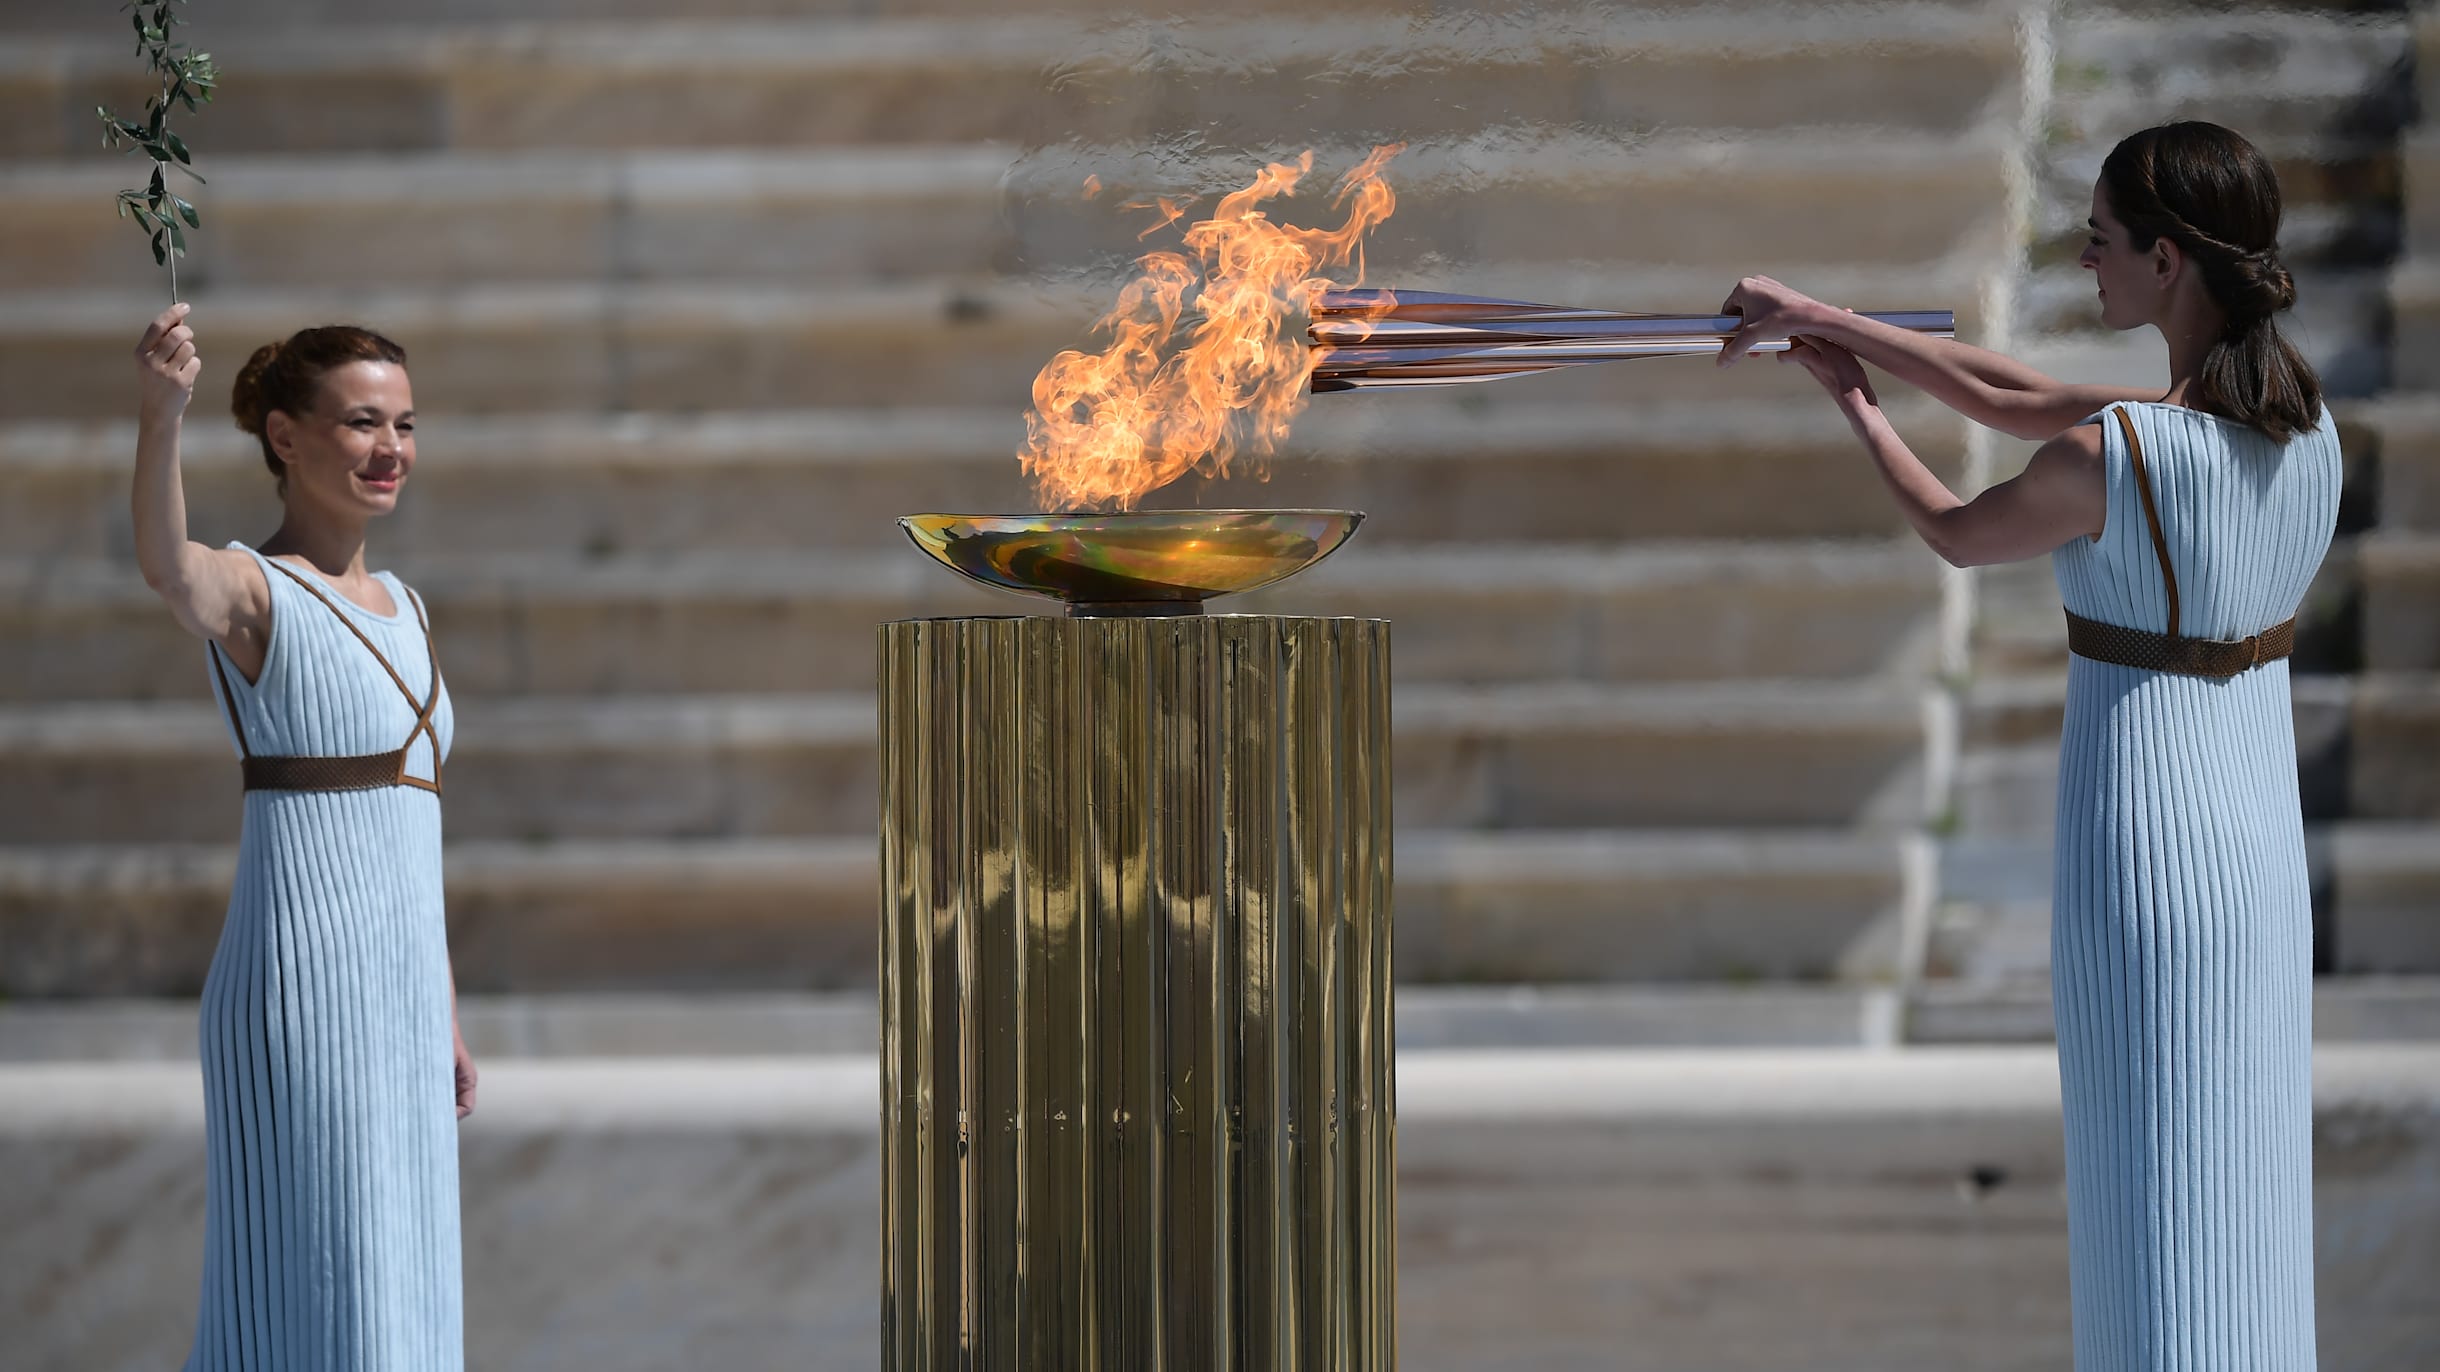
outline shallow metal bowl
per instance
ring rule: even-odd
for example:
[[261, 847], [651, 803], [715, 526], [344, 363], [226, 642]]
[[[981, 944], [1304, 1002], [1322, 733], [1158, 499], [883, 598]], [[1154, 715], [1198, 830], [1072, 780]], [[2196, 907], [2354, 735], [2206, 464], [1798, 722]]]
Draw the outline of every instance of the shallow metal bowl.
[[1300, 571], [1341, 546], [1364, 518], [1359, 512], [1302, 509], [1141, 511], [1108, 514], [914, 515], [899, 520], [915, 543], [933, 557], [972, 579], [1004, 589], [1058, 599], [1075, 615], [1198, 614], [1207, 599], [1266, 586]]

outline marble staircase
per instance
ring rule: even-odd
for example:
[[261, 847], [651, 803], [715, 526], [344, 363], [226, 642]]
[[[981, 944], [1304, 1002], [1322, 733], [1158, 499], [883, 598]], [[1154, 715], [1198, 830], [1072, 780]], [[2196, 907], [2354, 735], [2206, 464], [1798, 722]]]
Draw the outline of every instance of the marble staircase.
[[[258, 452], [222, 418], [227, 380], [253, 343], [332, 318], [378, 324], [414, 351], [423, 465], [372, 552], [431, 595], [460, 709], [448, 873], [452, 947], [487, 1093], [464, 1146], [470, 1359], [496, 1369], [874, 1366], [872, 624], [895, 615], [1011, 611], [905, 547], [895, 515], [1028, 504], [1012, 455], [1031, 374], [1103, 307], [1135, 242], [1127, 195], [1221, 188], [1314, 138], [1326, 173], [1380, 139], [1411, 138], [1373, 278], [1663, 311], [1710, 307], [1740, 271], [1764, 271], [1854, 306], [1955, 306], [1967, 333], [2081, 379], [2139, 376], [2149, 361], [2093, 330], [2059, 238], [2109, 138], [2175, 111], [2258, 131], [2287, 179], [2308, 346], [2334, 379], [2353, 465], [2342, 543], [2314, 600], [2295, 694], [2327, 972], [2315, 992], [2322, 1366], [2336, 1371], [2425, 1365], [2440, 1336], [2427, 1275], [2440, 1253], [2440, 294], [2440, 145], [2414, 123], [2440, 96], [2440, 18], [2394, 4], [2016, 0], [1554, 6], [1518, 0], [1238, 0], [1227, 7], [1026, 0], [422, 0], [409, 27], [336, 0], [212, 0], [195, 31], [223, 59], [229, 94], [193, 125], [211, 183], [187, 276], [210, 367], [188, 433], [188, 491], [198, 537], [259, 539], [277, 516]], [[1269, 475], [1164, 491], [1160, 503], [1349, 505], [1372, 517], [1345, 553], [1243, 608], [1396, 619], [1402, 1358], [1408, 1368], [2028, 1369], [2068, 1359], [2063, 1183], [2048, 1036], [2046, 838], [2062, 647], [2045, 567], [1956, 575], [1916, 544], [1812, 385], [1785, 368], [1643, 363], [1438, 395], [1318, 400]], [[11, 0], [0, 16], [0, 716], [0, 1362], [41, 1370], [166, 1366], [189, 1336], [204, 1201], [192, 1009], [230, 884], [237, 780], [195, 645], [148, 599], [129, 552], [127, 344], [165, 296], [138, 240], [106, 208], [131, 168], [96, 151], [90, 106], [127, 97], [132, 59], [89, 0]], [[1899, 426], [1943, 476], [1979, 487], [2024, 454], [1893, 395]]]
[[[433, 596], [461, 706], [453, 901], [471, 989], [839, 988], [869, 976], [870, 624], [892, 616], [1005, 608], [918, 560], [890, 523], [910, 509], [1025, 504], [1010, 452], [1032, 370], [1082, 335], [1134, 242], [1116, 193], [1219, 187], [1320, 130], [1325, 171], [1380, 137], [1412, 137], [1374, 278], [1665, 310], [1704, 306], [1741, 270], [1764, 270], [1857, 305], [1954, 304], [1968, 335], [2106, 376], [2129, 360], [2091, 332], [2056, 240], [2108, 137], [2140, 120], [2191, 111], [2247, 126], [2281, 162], [2310, 312], [2300, 322], [2366, 456], [2299, 679], [2300, 738], [2337, 948], [2427, 948], [2410, 898], [2440, 865], [2432, 784], [2440, 577], [2429, 491], [2440, 416], [2414, 395], [2427, 288], [2414, 247], [2431, 159], [2407, 98], [2430, 23], [2380, 6], [2274, 5], [2219, 24], [2175, 5], [1620, 6], [1554, 31], [1532, 6], [1234, 6], [1226, 17], [917, 0], [719, 0], [679, 20], [643, 1], [442, 5], [419, 27], [362, 26], [322, 0], [246, 0], [214, 12], [229, 94], [195, 123], [213, 181], [188, 278], [217, 378], [256, 340], [330, 317], [370, 320], [409, 343], [426, 421], [416, 490], [375, 551]], [[1267, 481], [1190, 482], [1162, 502], [1351, 504], [1373, 518], [1346, 554], [1245, 608], [1388, 614], [1399, 622], [1403, 965], [1409, 978], [1892, 986], [1923, 1004], [2038, 995], [2039, 874], [2059, 642], [2040, 567], [1962, 579], [1911, 542], [1810, 384], [1780, 368], [1620, 366], [1441, 395], [1317, 402]], [[158, 304], [159, 280], [104, 207], [128, 168], [91, 147], [89, 105], [124, 96], [124, 53], [55, 0], [30, 0], [0, 20], [0, 485], [0, 629], [22, 647], [0, 669], [0, 891], [11, 995], [188, 994], [200, 980], [235, 814], [197, 658], [133, 577], [124, 517], [126, 335]], [[220, 425], [209, 375], [188, 457], [197, 533], [259, 538], [273, 509], [252, 445]], [[1975, 485], [2016, 453], [1917, 406], [1900, 422], [1939, 471]], [[2440, 970], [2391, 952], [2362, 970]]]
[[[1813, 9], [1620, 7], [1552, 32], [1532, 10], [1456, 8], [1386, 25], [1371, 10], [1118, 19], [1088, 8], [736, 3], [679, 20], [532, 0], [445, 12], [415, 29], [345, 23], [331, 7], [257, 0], [223, 10], [225, 95], [194, 124], [212, 181], [188, 279], [209, 366], [188, 467], [199, 536], [259, 538], [273, 511], [257, 455], [218, 422], [217, 387], [251, 343], [324, 318], [369, 320], [409, 346], [424, 417], [417, 488], [374, 552], [431, 594], [460, 707], [451, 812], [453, 931], [469, 991], [853, 988], [870, 976], [870, 625], [897, 615], [1013, 608], [960, 586], [898, 542], [896, 513], [1025, 502], [1011, 456], [1030, 376], [1102, 307], [1137, 232], [1121, 195], [1222, 186], [1319, 133], [1325, 173], [1385, 136], [1414, 140], [1394, 174], [1402, 205], [1369, 254], [1374, 279], [1657, 309], [1708, 308], [1742, 270], [1769, 270], [1862, 305], [1951, 304], [1978, 335], [2009, 256], [2011, 140], [2023, 97], [2015, 7], [1975, 2]], [[1317, 402], [1264, 486], [1237, 479], [1164, 493], [1172, 503], [1353, 504], [1373, 517], [1346, 554], [1245, 608], [1386, 614], [1398, 621], [1402, 970], [1410, 979], [1892, 985], [1910, 975], [1932, 870], [1920, 827], [1938, 809], [1952, 724], [1934, 672], [1955, 633], [1952, 587], [1904, 533], [1834, 419], [1792, 371], [1683, 362], [1611, 368], [1449, 395]], [[0, 666], [0, 856], [11, 995], [190, 995], [202, 977], [234, 820], [230, 769], [194, 654], [133, 578], [123, 518], [127, 336], [156, 306], [159, 281], [106, 220], [115, 176], [83, 130], [95, 100], [126, 99], [121, 45], [35, 5], [17, 13], [0, 81], [0, 378], [0, 624], [28, 649]], [[1904, 421], [1936, 466], [1963, 471], [1964, 426], [1916, 408]]]

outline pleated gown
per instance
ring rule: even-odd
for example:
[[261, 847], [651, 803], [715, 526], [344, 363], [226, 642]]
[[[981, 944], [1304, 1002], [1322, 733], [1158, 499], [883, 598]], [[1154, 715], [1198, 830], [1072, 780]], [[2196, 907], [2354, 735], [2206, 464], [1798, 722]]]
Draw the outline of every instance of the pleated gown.
[[[428, 790], [390, 786], [347, 792], [247, 791], [237, 874], [199, 1016], [209, 1173], [202, 1298], [188, 1372], [449, 1372], [462, 1366], [458, 1174], [450, 993], [443, 913], [440, 797]], [[398, 612], [376, 616], [313, 577], [328, 603], [264, 560], [273, 611], [267, 658], [257, 683], [212, 664], [253, 755], [334, 757], [388, 752], [408, 743], [419, 713], [341, 617], [379, 648], [418, 694], [437, 684], [415, 601], [396, 577], [380, 573]], [[408, 756], [410, 775], [434, 779], [453, 733], [445, 689]]]
[[[2054, 874], [2053, 991], [2064, 1102], [2076, 1367], [2085, 1372], [2296, 1372], [2315, 1367], [2311, 1174], [2311, 922], [2287, 662], [2264, 663], [2225, 680], [2165, 673], [2071, 658], [2062, 742]], [[2171, 404], [2130, 404], [2179, 595], [2183, 636], [2239, 640], [2292, 617], [2325, 555], [2334, 529], [2343, 473], [2332, 420], [2282, 446], [2240, 425]], [[2100, 622], [2166, 633], [2169, 595], [2118, 420], [2104, 412], [2108, 516], [2099, 541], [2079, 538], [2053, 555], [2065, 608]]]

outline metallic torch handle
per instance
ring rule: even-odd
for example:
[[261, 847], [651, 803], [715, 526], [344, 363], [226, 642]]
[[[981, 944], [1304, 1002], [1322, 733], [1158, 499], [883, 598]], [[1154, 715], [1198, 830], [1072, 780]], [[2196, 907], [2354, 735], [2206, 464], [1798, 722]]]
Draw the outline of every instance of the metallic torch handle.
[[[1705, 355], [1715, 352], [1745, 321], [1735, 315], [1640, 315], [1441, 294], [1366, 290], [1329, 293], [1317, 304], [1307, 336], [1320, 354], [1311, 385], [1316, 393], [1393, 386], [1435, 386], [1496, 379], [1588, 363], [1641, 357]], [[1861, 316], [1934, 337], [1954, 337], [1954, 314], [1949, 311], [1866, 312]], [[1784, 338], [1758, 341], [1755, 352], [1784, 352], [1791, 344]]]

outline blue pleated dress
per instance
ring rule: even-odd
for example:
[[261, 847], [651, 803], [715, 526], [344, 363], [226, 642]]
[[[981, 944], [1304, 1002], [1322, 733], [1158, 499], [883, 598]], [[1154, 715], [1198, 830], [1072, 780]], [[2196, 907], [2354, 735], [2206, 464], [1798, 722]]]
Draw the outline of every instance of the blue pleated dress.
[[[2062, 740], [2054, 874], [2053, 991], [2064, 1102], [2076, 1367], [2084, 1372], [2297, 1372], [2315, 1366], [2310, 1081], [2312, 932], [2287, 662], [2263, 663], [2226, 680], [2171, 674], [2072, 658]], [[2332, 419], [2281, 446], [2240, 425], [2176, 405], [2126, 405], [2140, 440], [2180, 600], [2183, 636], [2238, 640], [2291, 618], [2324, 558], [2335, 524], [2343, 473]], [[2078, 539], [2054, 553], [2054, 570], [2067, 610], [2104, 623], [2166, 633], [2169, 595], [2119, 423], [2104, 412], [2107, 514], [2100, 540]]]
[[[206, 1253], [190, 1372], [452, 1372], [462, 1366], [458, 1175], [449, 973], [445, 940], [439, 795], [409, 784], [345, 791], [248, 790], [235, 886], [202, 999], [200, 1026], [208, 1157]], [[397, 608], [385, 618], [348, 601], [325, 582], [258, 557], [271, 590], [272, 621], [265, 665], [252, 685], [212, 653], [213, 685], [234, 717], [233, 742], [255, 757], [349, 757], [407, 748], [408, 775], [435, 781], [454, 724], [412, 593], [392, 575], [379, 574]], [[419, 708], [366, 647], [369, 641], [429, 706], [429, 730], [418, 729]]]

